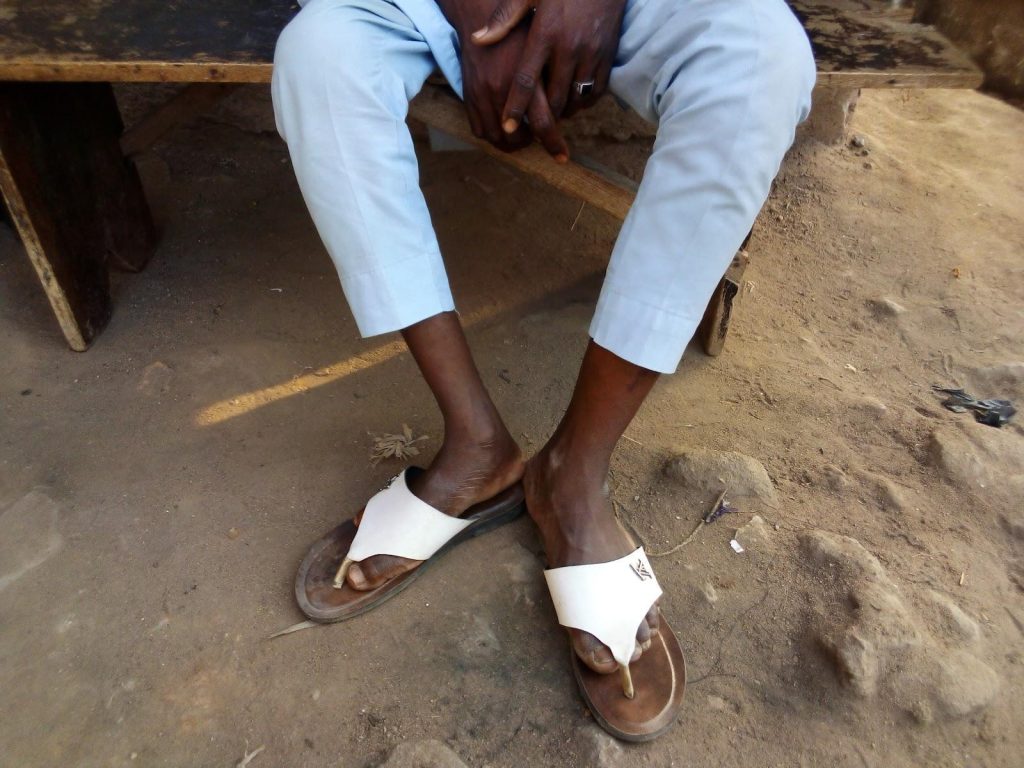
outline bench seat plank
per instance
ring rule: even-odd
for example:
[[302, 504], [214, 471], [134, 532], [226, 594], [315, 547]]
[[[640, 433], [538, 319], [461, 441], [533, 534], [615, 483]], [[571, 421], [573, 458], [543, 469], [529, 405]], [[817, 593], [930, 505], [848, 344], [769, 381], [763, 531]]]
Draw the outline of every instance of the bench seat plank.
[[[269, 82], [275, 40], [281, 28], [297, 11], [298, 5], [288, 0], [220, 0], [216, 3], [143, 0], [0, 0], [0, 80], [147, 82]], [[887, 0], [788, 0], [810, 35], [818, 66], [820, 84], [835, 87], [978, 87], [983, 76], [967, 57], [933, 29], [909, 22], [909, 10], [890, 10]]]
[[816, 59], [819, 86], [846, 88], [974, 88], [981, 85], [983, 75], [967, 56], [933, 28], [911, 22], [912, 10], [908, 8], [892, 8], [891, 0], [787, 0], [808, 33]]

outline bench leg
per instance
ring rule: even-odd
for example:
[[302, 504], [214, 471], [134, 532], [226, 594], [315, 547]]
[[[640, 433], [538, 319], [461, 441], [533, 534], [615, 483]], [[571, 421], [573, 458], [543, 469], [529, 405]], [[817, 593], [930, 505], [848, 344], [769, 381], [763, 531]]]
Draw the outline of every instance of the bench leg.
[[706, 354], [713, 357], [720, 355], [724, 347], [733, 310], [734, 302], [742, 284], [742, 275], [750, 259], [746, 249], [752, 234], [748, 233], [740, 249], [734, 257], [730, 266], [713, 295], [709, 303], [697, 332], [698, 337]]
[[155, 230], [136, 169], [122, 155], [119, 141], [123, 128], [111, 85], [99, 83], [0, 83], [0, 187], [12, 218], [71, 349], [84, 351], [112, 314], [107, 264], [135, 272], [143, 268], [156, 244]]

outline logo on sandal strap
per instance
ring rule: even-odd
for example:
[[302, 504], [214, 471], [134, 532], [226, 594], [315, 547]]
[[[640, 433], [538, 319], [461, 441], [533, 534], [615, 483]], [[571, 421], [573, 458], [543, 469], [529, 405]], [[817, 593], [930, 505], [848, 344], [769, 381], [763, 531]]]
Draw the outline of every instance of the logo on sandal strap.
[[642, 559], [638, 559], [636, 564], [631, 564], [630, 567], [633, 572], [642, 582], [653, 578], [653, 574], [648, 570]]

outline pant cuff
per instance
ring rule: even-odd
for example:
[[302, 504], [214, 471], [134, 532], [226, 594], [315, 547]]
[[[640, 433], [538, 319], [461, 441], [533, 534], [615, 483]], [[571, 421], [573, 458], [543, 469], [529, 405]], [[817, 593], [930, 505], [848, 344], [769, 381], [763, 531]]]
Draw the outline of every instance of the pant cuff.
[[440, 254], [408, 259], [380, 270], [342, 277], [342, 286], [361, 335], [367, 337], [400, 330], [427, 318], [454, 309], [454, 302], [448, 285]]
[[662, 373], [674, 373], [688, 344], [699, 325], [701, 318], [672, 313], [637, 300], [618, 292], [606, 284], [602, 291], [590, 329], [590, 335], [597, 344], [633, 364]]

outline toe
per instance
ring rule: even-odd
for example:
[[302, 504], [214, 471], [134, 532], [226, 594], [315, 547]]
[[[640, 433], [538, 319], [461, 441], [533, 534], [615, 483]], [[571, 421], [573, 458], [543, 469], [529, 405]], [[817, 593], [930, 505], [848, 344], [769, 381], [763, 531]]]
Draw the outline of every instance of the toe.
[[572, 629], [571, 635], [574, 651], [583, 663], [592, 670], [600, 674], [608, 674], [616, 670], [617, 665], [609, 649], [595, 637], [591, 634]]
[[656, 604], [651, 607], [651, 608], [645, 617], [645, 622], [648, 628], [650, 637], [652, 638], [657, 636], [659, 632], [660, 622], [660, 607]]
[[[573, 649], [582, 662], [590, 669], [600, 674], [609, 674], [617, 670], [618, 666], [609, 648], [594, 636], [590, 634], [576, 630], [571, 631]], [[638, 644], [631, 658], [631, 663], [639, 658], [642, 652]]]
[[369, 558], [359, 563], [355, 563], [350, 566], [347, 577], [347, 583], [353, 589], [360, 591], [376, 589], [390, 580], [414, 567], [419, 562], [390, 556], [381, 555]]
[[639, 626], [636, 636], [636, 641], [638, 649], [642, 652], [648, 650], [651, 644], [651, 631], [647, 620], [644, 620]]

